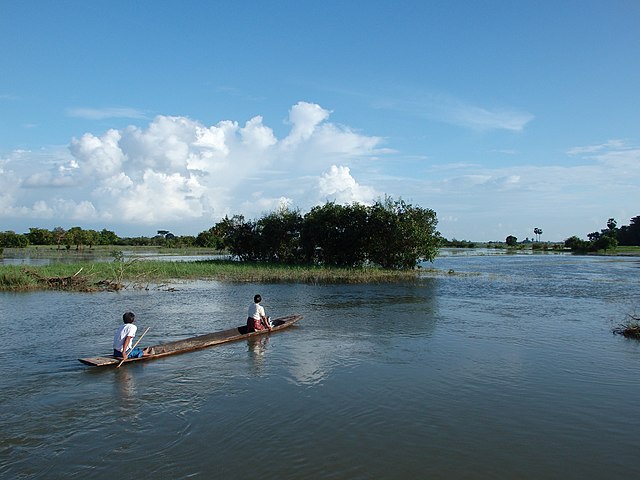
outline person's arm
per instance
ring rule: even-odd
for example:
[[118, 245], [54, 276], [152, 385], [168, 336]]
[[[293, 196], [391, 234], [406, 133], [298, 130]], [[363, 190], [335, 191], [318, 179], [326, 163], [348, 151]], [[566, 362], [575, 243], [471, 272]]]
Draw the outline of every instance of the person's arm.
[[257, 307], [258, 314], [260, 318], [260, 322], [267, 328], [271, 331], [271, 327], [269, 325], [267, 318], [266, 313], [263, 306], [258, 304]]
[[126, 353], [133, 338], [132, 336], [126, 336], [124, 342], [123, 341], [122, 353], [123, 359], [126, 359], [127, 357], [127, 353]]

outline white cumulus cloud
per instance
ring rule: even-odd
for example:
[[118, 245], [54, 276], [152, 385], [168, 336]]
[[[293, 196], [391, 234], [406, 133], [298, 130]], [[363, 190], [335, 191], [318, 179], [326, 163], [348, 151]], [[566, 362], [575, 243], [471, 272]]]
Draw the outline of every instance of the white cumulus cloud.
[[204, 190], [195, 177], [186, 177], [177, 173], [169, 174], [147, 170], [142, 177], [142, 181], [125, 189], [120, 193], [117, 205], [121, 215], [126, 221], [148, 223], [179, 220], [185, 217], [200, 217], [203, 212], [203, 204], [201, 200]]
[[[78, 138], [71, 139], [66, 153], [51, 155], [21, 151], [4, 160], [3, 179], [13, 178], [0, 198], [5, 214], [36, 218], [58, 219], [60, 224], [73, 220], [113, 221], [136, 230], [160, 226], [177, 230], [182, 225], [197, 225], [190, 234], [209, 227], [224, 215], [241, 214], [253, 219], [268, 211], [287, 206], [307, 209], [328, 199], [340, 202], [371, 202], [375, 194], [374, 188], [358, 184], [347, 165], [351, 162], [362, 162], [389, 152], [380, 147], [382, 138], [361, 134], [348, 127], [329, 122], [331, 112], [314, 103], [300, 102], [290, 108], [288, 122], [291, 130], [282, 138], [277, 138], [272, 128], [264, 124], [262, 116], [256, 115], [243, 124], [233, 120], [222, 120], [211, 126], [186, 117], [158, 115], [145, 126], [129, 126], [122, 129], [110, 129], [102, 133], [88, 132]], [[30, 159], [34, 163], [23, 171]]]
[[121, 134], [116, 130], [110, 129], [99, 138], [89, 133], [84, 134], [80, 139], [72, 139], [69, 149], [76, 161], [71, 166], [76, 169], [78, 165], [82, 165], [82, 173], [86, 175], [102, 177], [110, 176], [120, 171], [124, 159], [124, 155], [119, 145], [121, 138]]
[[329, 170], [322, 175], [318, 181], [320, 197], [329, 201], [334, 201], [338, 203], [345, 204], [356, 202], [366, 204], [371, 204], [374, 200], [376, 196], [375, 190], [371, 187], [363, 186], [359, 185], [351, 175], [349, 167], [332, 165]]
[[330, 116], [330, 112], [324, 109], [318, 105], [305, 102], [299, 102], [290, 109], [289, 116], [289, 121], [292, 126], [291, 132], [285, 139], [283, 143], [286, 146], [298, 144], [312, 137], [317, 127]]

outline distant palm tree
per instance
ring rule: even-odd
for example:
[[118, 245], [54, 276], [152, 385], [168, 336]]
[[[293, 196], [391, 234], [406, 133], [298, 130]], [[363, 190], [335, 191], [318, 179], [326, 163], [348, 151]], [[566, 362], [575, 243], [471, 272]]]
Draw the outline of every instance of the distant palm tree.
[[543, 232], [543, 230], [537, 227], [534, 228], [534, 233], [538, 242], [540, 241], [540, 236]]

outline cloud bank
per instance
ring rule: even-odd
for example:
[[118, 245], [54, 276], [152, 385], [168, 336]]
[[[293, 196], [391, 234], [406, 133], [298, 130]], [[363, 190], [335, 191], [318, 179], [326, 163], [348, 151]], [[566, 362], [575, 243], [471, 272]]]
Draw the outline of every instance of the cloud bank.
[[[101, 134], [87, 133], [70, 141], [66, 155], [45, 162], [34, 152], [15, 152], [0, 163], [2, 175], [0, 201], [4, 217], [19, 216], [34, 219], [33, 226], [40, 226], [36, 219], [49, 219], [63, 225], [71, 220], [109, 224], [126, 224], [151, 230], [169, 225], [191, 224], [206, 228], [225, 215], [240, 213], [251, 219], [285, 204], [305, 209], [325, 201], [372, 203], [380, 194], [372, 186], [360, 185], [353, 176], [350, 164], [369, 160], [385, 153], [381, 138], [363, 135], [329, 121], [331, 112], [314, 103], [299, 102], [290, 109], [287, 122], [291, 129], [284, 138], [277, 138], [259, 115], [242, 124], [227, 119], [209, 126], [186, 117], [158, 115], [146, 126], [129, 126], [121, 130], [111, 129]], [[31, 162], [31, 168], [24, 168], [24, 162]], [[34, 169], [34, 161], [41, 164]]]
[[[242, 123], [228, 119], [209, 126], [187, 117], [159, 115], [145, 124], [82, 134], [63, 148], [46, 147], [36, 151], [16, 150], [0, 160], [0, 221], [14, 229], [69, 227], [108, 228], [123, 236], [147, 235], [166, 228], [177, 234], [198, 234], [226, 215], [240, 214], [252, 219], [286, 205], [305, 212], [327, 201], [369, 204], [387, 194], [436, 211], [440, 220], [439, 229], [445, 237], [480, 241], [505, 239], [507, 235], [530, 238], [534, 227], [542, 227], [548, 240], [558, 240], [600, 229], [608, 217], [616, 217], [621, 225], [638, 213], [640, 173], [640, 148], [619, 139], [570, 148], [546, 165], [489, 165], [486, 152], [450, 163], [436, 163], [426, 154], [408, 157], [384, 147], [383, 140], [331, 122], [331, 112], [316, 104], [301, 101], [291, 107], [285, 122], [289, 129], [279, 138], [259, 114]], [[498, 124], [510, 125], [505, 116]]]

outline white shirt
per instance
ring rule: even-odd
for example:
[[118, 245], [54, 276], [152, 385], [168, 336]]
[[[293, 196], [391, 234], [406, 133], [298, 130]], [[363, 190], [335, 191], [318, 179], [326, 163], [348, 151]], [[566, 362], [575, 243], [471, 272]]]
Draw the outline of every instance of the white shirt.
[[[114, 350], [122, 352], [122, 350], [126, 337], [135, 337], [137, 326], [131, 323], [120, 325], [120, 327], [116, 330], [114, 337], [113, 346]], [[129, 345], [129, 351], [132, 347], [132, 344]]]
[[248, 307], [248, 318], [252, 318], [256, 320], [260, 320], [264, 315], [265, 317], [265, 311], [263, 307], [258, 303], [254, 303]]

